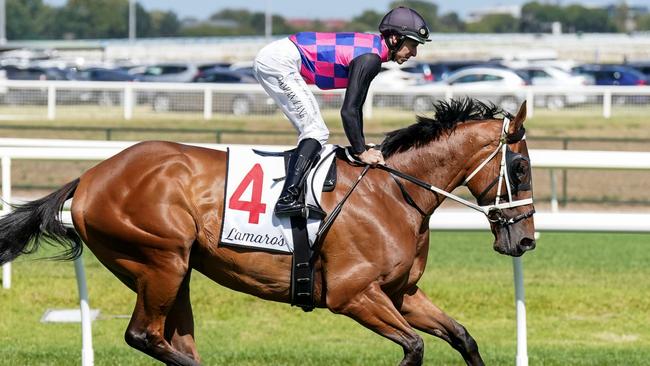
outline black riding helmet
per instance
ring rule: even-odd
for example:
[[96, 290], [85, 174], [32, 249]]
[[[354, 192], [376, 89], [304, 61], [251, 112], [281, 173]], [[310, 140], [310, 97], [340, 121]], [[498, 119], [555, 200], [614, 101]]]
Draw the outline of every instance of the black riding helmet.
[[389, 36], [394, 35], [398, 36], [398, 43], [392, 46], [390, 42], [386, 42], [390, 50], [394, 52], [398, 50], [403, 44], [406, 38], [412, 39], [422, 44], [431, 41], [429, 38], [429, 29], [424, 19], [415, 10], [405, 7], [400, 6], [388, 12], [383, 18], [380, 23], [379, 28], [380, 33], [387, 39]]

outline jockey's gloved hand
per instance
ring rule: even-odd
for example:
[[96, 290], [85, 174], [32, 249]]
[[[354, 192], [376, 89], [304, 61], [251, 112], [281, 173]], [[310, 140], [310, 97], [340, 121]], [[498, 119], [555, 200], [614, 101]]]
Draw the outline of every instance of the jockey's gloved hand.
[[383, 155], [380, 150], [374, 149], [370, 149], [363, 152], [357, 156], [359, 160], [363, 162], [372, 166], [380, 165], [384, 165], [385, 163]]

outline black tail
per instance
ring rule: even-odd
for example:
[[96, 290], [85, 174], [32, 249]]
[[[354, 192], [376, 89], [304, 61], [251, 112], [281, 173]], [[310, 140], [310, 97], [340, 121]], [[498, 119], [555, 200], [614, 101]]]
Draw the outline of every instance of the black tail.
[[61, 221], [59, 215], [66, 200], [72, 197], [79, 183], [78, 178], [56, 191], [43, 198], [20, 205], [12, 205], [13, 211], [0, 219], [0, 265], [8, 262], [23, 254], [33, 253], [39, 248], [42, 238], [55, 242], [67, 248], [65, 252], [54, 259], [69, 260], [74, 259], [82, 254], [82, 241], [74, 229], [65, 227]]

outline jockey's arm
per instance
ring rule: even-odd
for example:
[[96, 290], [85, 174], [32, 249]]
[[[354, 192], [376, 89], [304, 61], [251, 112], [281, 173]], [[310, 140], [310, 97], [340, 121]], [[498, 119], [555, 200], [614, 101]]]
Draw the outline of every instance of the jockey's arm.
[[365, 138], [363, 132], [363, 117], [362, 110], [371, 82], [379, 72], [381, 68], [381, 59], [377, 54], [371, 53], [366, 53], [355, 58], [351, 61], [349, 66], [348, 85], [342, 107], [341, 114], [344, 130], [351, 144], [351, 151], [365, 162], [371, 164], [383, 163], [383, 158], [378, 150], [365, 151]]

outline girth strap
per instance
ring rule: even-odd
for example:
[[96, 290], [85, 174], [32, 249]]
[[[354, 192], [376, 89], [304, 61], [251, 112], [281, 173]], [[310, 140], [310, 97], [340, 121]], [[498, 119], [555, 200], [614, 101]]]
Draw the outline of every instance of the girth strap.
[[315, 308], [313, 297], [313, 266], [310, 261], [313, 255], [313, 251], [309, 244], [309, 240], [307, 230], [307, 218], [300, 216], [295, 216], [290, 218], [292, 229], [292, 234], [294, 245], [294, 250], [292, 260], [291, 287], [291, 299], [292, 305], [298, 306], [307, 312], [311, 311]]

